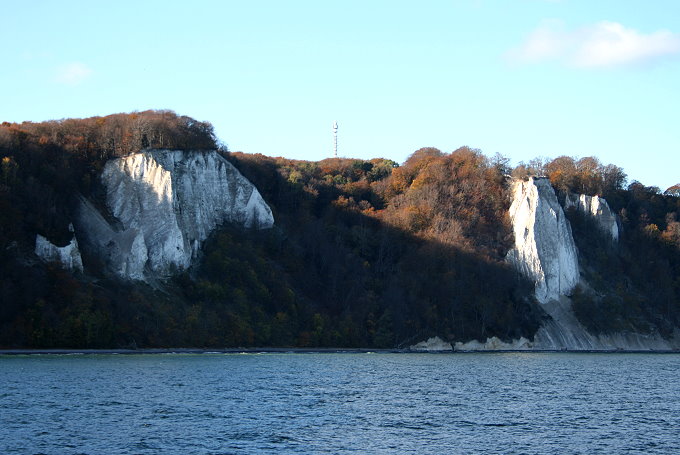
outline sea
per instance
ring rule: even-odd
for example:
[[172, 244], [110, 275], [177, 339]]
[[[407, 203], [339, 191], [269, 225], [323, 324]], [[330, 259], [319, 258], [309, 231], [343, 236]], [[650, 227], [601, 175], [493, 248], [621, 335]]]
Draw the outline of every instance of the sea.
[[0, 355], [0, 454], [469, 454], [680, 454], [680, 354], [569, 353], [486, 353], [420, 354], [370, 353], [249, 353], [113, 355]]

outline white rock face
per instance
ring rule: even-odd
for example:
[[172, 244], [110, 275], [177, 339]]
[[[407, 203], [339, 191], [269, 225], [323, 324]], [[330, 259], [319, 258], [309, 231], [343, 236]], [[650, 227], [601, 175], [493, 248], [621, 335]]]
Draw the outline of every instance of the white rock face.
[[[644, 334], [629, 332], [596, 335], [589, 332], [574, 315], [568, 295], [580, 280], [577, 253], [570, 226], [547, 178], [531, 178], [527, 181], [516, 180], [512, 184], [513, 200], [510, 211], [516, 243], [506, 259], [525, 275], [534, 281], [536, 298], [550, 317], [539, 329], [531, 341], [522, 338], [506, 344], [494, 337], [483, 343], [474, 340], [466, 343], [455, 343], [455, 350], [479, 351], [494, 350], [549, 350], [640, 351], [653, 350], [666, 351], [680, 349], [680, 333], [675, 333], [673, 339], [665, 340], [658, 334]], [[569, 195], [565, 202], [565, 207], [574, 207], [595, 218], [599, 226], [616, 241], [619, 233], [617, 219], [603, 198], [581, 195]]]
[[133, 228], [125, 230], [118, 230], [106, 220], [90, 201], [81, 198], [79, 207], [78, 228], [84, 243], [89, 249], [95, 252], [111, 272], [123, 278], [138, 280], [144, 280], [144, 269], [148, 258], [146, 245], [142, 234], [140, 230]]
[[465, 343], [457, 341], [454, 346], [454, 351], [470, 352], [489, 351], [638, 351], [680, 351], [680, 334], [676, 334], [669, 340], [663, 339], [659, 334], [643, 334], [631, 332], [625, 332], [610, 334], [595, 335], [588, 333], [582, 325], [576, 321], [573, 314], [566, 319], [553, 319], [542, 326], [534, 337], [533, 341], [523, 337], [506, 343], [495, 337], [488, 338], [484, 343], [474, 340]]
[[613, 213], [605, 199], [598, 196], [589, 196], [581, 194], [579, 195], [571, 193], [566, 195], [565, 202], [565, 209], [572, 207], [592, 217], [602, 231], [610, 236], [614, 242], [618, 241], [619, 235], [619, 228], [616, 214]]
[[671, 339], [664, 339], [658, 334], [644, 334], [632, 332], [625, 332], [595, 335], [588, 332], [584, 326], [574, 316], [569, 299], [563, 296], [559, 301], [553, 300], [542, 306], [552, 319], [546, 321], [539, 329], [531, 341], [523, 337], [505, 343], [496, 337], [488, 338], [484, 343], [474, 340], [464, 343], [457, 341], [454, 345], [454, 351], [561, 351], [565, 350], [574, 351], [676, 351], [680, 349], [680, 331], [677, 331]]
[[514, 233], [515, 245], [508, 253], [507, 260], [535, 283], [535, 294], [538, 301], [544, 303], [558, 298], [571, 292], [579, 280], [579, 269], [576, 249], [570, 227], [549, 180], [542, 178], [529, 178], [529, 181], [515, 180], [512, 184], [513, 201], [510, 210]]
[[[49, 240], [41, 235], [37, 234], [36, 239], [35, 254], [47, 262], [59, 262], [67, 270], [83, 272], [83, 267], [81, 255], [79, 249], [77, 240], [74, 235], [70, 243], [63, 247], [58, 247], [50, 242]], [[71, 224], [70, 229], [73, 233], [73, 227]]]
[[453, 349], [452, 345], [444, 341], [437, 336], [436, 337], [432, 337], [425, 341], [423, 341], [409, 347], [409, 350], [413, 351], [428, 352], [433, 352], [452, 351]]
[[465, 343], [461, 342], [455, 342], [455, 351], [506, 351], [531, 350], [534, 348], [534, 344], [529, 340], [523, 337], [517, 340], [512, 340], [511, 342], [507, 343], [494, 336], [495, 337], [487, 338], [486, 343], [481, 343], [477, 340], [473, 340]]
[[105, 257], [110, 269], [121, 277], [133, 279], [144, 279], [147, 269], [155, 275], [166, 276], [174, 271], [187, 268], [198, 253], [203, 242], [218, 225], [228, 222], [259, 229], [271, 228], [274, 222], [271, 210], [254, 186], [227, 161], [216, 152], [193, 152], [156, 150], [142, 152], [109, 161], [105, 166], [101, 177], [106, 190], [106, 204], [121, 226], [108, 222], [87, 200], [81, 203], [80, 223], [88, 233], [87, 238]]
[[568, 299], [564, 298], [559, 301], [552, 301], [544, 307], [552, 319], [548, 321], [539, 329], [534, 338], [534, 348], [540, 350], [583, 350], [606, 351], [670, 351], [680, 349], [680, 333], [675, 333], [671, 339], [665, 339], [656, 333], [646, 334], [631, 332], [624, 332], [596, 335], [589, 333], [581, 323], [575, 317]]

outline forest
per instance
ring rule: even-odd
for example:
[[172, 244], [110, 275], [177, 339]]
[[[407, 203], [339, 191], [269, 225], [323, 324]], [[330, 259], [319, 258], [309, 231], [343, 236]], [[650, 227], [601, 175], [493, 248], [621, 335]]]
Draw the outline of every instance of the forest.
[[[573, 296], [575, 314], [593, 332], [657, 330], [666, 335], [680, 325], [680, 185], [665, 190], [630, 181], [621, 167], [601, 164], [595, 157], [538, 158], [511, 168], [504, 156], [486, 157], [481, 151], [464, 146], [447, 154], [430, 146], [416, 151], [402, 164], [383, 158], [368, 160], [336, 158], [313, 162], [230, 152], [216, 141], [211, 124], [166, 111], [149, 111], [83, 119], [0, 125], [0, 347], [90, 348], [105, 347], [246, 347], [253, 346], [401, 348], [435, 335], [454, 340], [531, 337], [546, 316], [532, 296], [533, 287], [503, 260], [512, 242], [509, 216], [508, 177], [547, 176], [559, 194], [570, 192], [604, 196], [621, 220], [623, 231], [619, 244], [607, 243], [580, 213], [568, 212], [590, 288], [577, 289]], [[122, 282], [106, 274], [96, 258], [83, 257], [85, 274], [67, 272], [54, 263], [44, 264], [33, 255], [36, 234], [44, 235], [56, 244], [65, 245], [72, 236], [68, 229], [77, 197], [102, 198], [98, 176], [106, 160], [145, 149], [218, 150], [254, 184], [275, 213], [275, 229], [255, 232], [225, 225], [211, 236], [197, 265], [154, 287], [140, 282]]]

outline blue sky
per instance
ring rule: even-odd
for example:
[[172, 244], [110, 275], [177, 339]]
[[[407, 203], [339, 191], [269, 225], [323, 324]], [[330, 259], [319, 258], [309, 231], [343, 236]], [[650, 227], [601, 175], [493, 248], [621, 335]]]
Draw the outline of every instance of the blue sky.
[[540, 156], [597, 156], [602, 162], [620, 165], [632, 179], [664, 189], [680, 181], [680, 2], [673, 0], [617, 0], [579, 1], [573, 0], [325, 1], [135, 1], [3, 2], [0, 14], [0, 121], [35, 121], [167, 108], [213, 124], [219, 138], [232, 150], [316, 161], [332, 155], [332, 123], [339, 121], [339, 155], [361, 158], [384, 157], [401, 162], [419, 147], [433, 146], [447, 152], [463, 145], [479, 148], [489, 156], [500, 153], [517, 162]]

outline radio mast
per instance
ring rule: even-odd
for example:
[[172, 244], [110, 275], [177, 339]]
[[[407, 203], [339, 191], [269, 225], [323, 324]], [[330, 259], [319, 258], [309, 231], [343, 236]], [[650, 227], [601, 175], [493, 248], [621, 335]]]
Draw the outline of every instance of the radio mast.
[[338, 148], [338, 139], [337, 135], [338, 129], [338, 123], [336, 120], [333, 124], [333, 137], [334, 153], [334, 157], [337, 158], [338, 156], [337, 152]]

